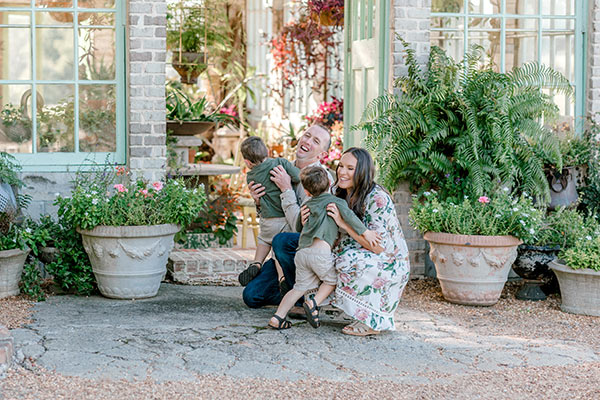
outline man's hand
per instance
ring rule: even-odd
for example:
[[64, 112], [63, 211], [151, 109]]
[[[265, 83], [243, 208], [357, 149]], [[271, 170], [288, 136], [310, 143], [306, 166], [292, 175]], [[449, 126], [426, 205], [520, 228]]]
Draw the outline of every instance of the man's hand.
[[302, 225], [305, 225], [310, 215], [310, 209], [305, 205], [304, 204], [301, 208], [301, 221]]
[[287, 190], [292, 189], [291, 179], [289, 175], [282, 166], [278, 165], [270, 171], [271, 177], [271, 181], [274, 182], [281, 191], [281, 192], [285, 192]]
[[262, 197], [265, 193], [265, 188], [262, 184], [251, 181], [248, 185], [249, 190], [251, 196], [256, 204], [257, 205], [259, 205], [260, 201], [260, 197]]

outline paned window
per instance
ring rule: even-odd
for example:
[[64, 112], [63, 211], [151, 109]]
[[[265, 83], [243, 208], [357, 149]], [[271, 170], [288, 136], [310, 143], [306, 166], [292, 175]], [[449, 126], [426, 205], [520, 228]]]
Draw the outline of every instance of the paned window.
[[124, 64], [122, 11], [117, 0], [0, 0], [0, 150], [14, 154], [27, 170], [50, 171], [108, 159], [124, 163], [125, 145], [123, 79]]
[[576, 120], [579, 127], [584, 111], [584, 52], [583, 33], [585, 29], [585, 17], [586, 1], [564, 0], [433, 0], [431, 19], [431, 44], [442, 48], [455, 59], [460, 60], [472, 44], [481, 45], [485, 50], [487, 61], [491, 61], [495, 69], [501, 72], [505, 72], [531, 61], [536, 61], [551, 67], [565, 75], [575, 87], [575, 102], [571, 101], [562, 94], [555, 94], [554, 101], [559, 106], [563, 121], [571, 124]]

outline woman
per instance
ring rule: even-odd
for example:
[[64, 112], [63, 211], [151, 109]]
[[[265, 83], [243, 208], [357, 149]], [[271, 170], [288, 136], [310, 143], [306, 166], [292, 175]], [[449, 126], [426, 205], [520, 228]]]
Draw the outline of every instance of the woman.
[[377, 334], [384, 330], [395, 330], [394, 314], [409, 276], [409, 269], [408, 251], [392, 199], [385, 189], [374, 182], [375, 169], [372, 158], [366, 150], [352, 147], [344, 151], [337, 168], [337, 180], [334, 186], [335, 195], [346, 200], [349, 206], [368, 228], [377, 231], [381, 236], [381, 246], [373, 247], [349, 227], [341, 217], [334, 203], [327, 206], [328, 213], [346, 233], [342, 233], [337, 246], [334, 250], [336, 269], [338, 273], [335, 305], [356, 320], [342, 329], [344, 334], [364, 336]]

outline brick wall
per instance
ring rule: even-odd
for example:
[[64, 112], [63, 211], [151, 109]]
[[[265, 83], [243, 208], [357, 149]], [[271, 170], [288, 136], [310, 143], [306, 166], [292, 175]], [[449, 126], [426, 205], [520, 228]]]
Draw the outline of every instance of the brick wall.
[[589, 4], [588, 37], [587, 70], [587, 84], [586, 107], [586, 112], [589, 116], [600, 112], [600, 0], [590, 0]]
[[152, 180], [160, 179], [166, 173], [166, 132], [165, 109], [165, 72], [166, 50], [166, 0], [130, 0], [128, 10], [128, 23], [127, 38], [129, 61], [128, 66], [129, 106], [129, 135], [128, 139], [129, 149], [129, 166], [134, 174]]
[[[395, 39], [396, 32], [415, 49], [418, 62], [424, 69], [428, 59], [430, 47], [430, 36], [429, 32], [430, 22], [431, 0], [394, 0], [392, 4], [393, 14], [391, 23], [394, 35], [392, 39], [391, 57], [393, 77], [405, 75], [408, 69], [404, 61], [404, 48], [401, 42]], [[410, 227], [408, 223], [408, 213], [412, 200], [407, 184], [403, 182], [394, 193], [394, 201], [396, 205], [396, 209], [407, 243], [409, 251], [412, 277], [423, 276], [425, 269], [425, 262], [424, 258], [427, 244], [422, 238], [421, 234]]]

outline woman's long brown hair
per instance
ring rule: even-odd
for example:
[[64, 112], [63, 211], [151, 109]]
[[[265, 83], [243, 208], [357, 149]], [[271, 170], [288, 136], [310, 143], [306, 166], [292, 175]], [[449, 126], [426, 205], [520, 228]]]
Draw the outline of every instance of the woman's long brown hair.
[[334, 185], [336, 189], [334, 194], [338, 197], [346, 200], [350, 208], [361, 220], [364, 216], [366, 207], [365, 200], [368, 194], [375, 188], [376, 184], [374, 180], [375, 172], [375, 168], [373, 160], [369, 152], [364, 149], [355, 147], [350, 147], [342, 155], [349, 153], [353, 155], [357, 161], [353, 179], [353, 188], [349, 194], [346, 189], [342, 189], [338, 187], [339, 178], [336, 177], [336, 181]]

